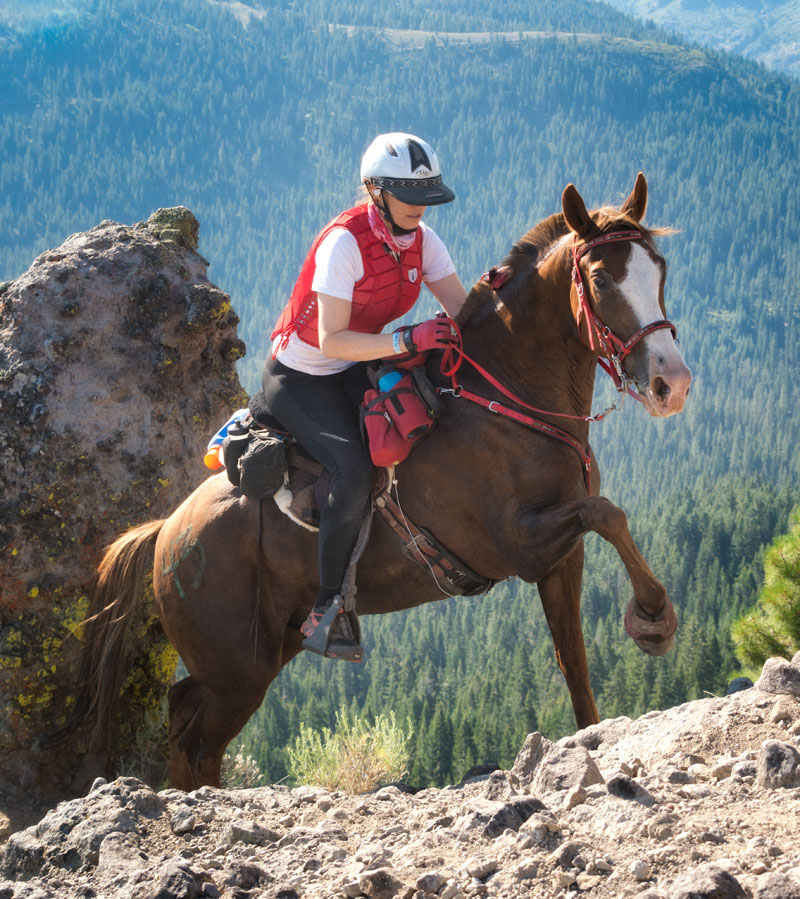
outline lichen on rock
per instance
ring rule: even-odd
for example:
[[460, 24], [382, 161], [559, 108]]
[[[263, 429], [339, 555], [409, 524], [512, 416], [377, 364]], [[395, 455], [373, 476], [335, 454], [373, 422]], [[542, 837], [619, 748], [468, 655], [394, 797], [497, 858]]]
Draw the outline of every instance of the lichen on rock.
[[173, 242], [192, 250], [197, 250], [199, 243], [199, 223], [193, 214], [186, 207], [181, 207], [161, 208], [152, 213], [147, 222], [147, 226], [156, 236], [165, 241]]

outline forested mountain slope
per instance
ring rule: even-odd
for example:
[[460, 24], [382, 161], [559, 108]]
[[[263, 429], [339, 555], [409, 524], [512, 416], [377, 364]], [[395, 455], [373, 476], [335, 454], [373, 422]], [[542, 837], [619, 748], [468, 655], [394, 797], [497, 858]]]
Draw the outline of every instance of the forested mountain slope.
[[605, 0], [610, 6], [678, 33], [688, 39], [718, 49], [736, 53], [758, 61], [770, 68], [796, 76], [800, 76], [800, 3], [796, 0], [731, 0], [727, 2], [698, 2], [694, 0]]
[[[670, 264], [666, 305], [696, 379], [685, 414], [655, 423], [633, 402], [592, 431], [607, 496], [628, 510], [632, 531], [682, 614], [677, 652], [662, 660], [644, 659], [622, 635], [621, 615], [631, 592], [612, 550], [589, 539], [584, 611], [594, 685], [603, 715], [630, 714], [720, 689], [735, 663], [728, 633], [730, 621], [757, 598], [761, 548], [786, 527], [789, 509], [800, 497], [798, 386], [800, 180], [800, 86], [743, 60], [687, 47], [655, 29], [592, 2], [472, 3], [300, 2], [294, 4], [101, 0], [76, 6], [71, 20], [0, 31], [0, 278], [18, 275], [38, 252], [106, 218], [135, 223], [160, 206], [188, 205], [201, 221], [201, 250], [211, 261], [210, 277], [231, 294], [249, 350], [240, 372], [250, 390], [257, 386], [269, 332], [316, 231], [355, 195], [359, 156], [376, 132], [400, 129], [422, 134], [435, 145], [458, 200], [426, 218], [447, 241], [465, 284], [502, 259], [515, 238], [558, 208], [562, 188], [573, 180], [591, 206], [622, 200], [641, 168], [650, 184], [649, 225], [673, 225], [679, 232], [661, 241]], [[300, 719], [328, 723], [339, 705], [411, 715], [419, 741], [412, 774], [417, 782], [448, 779], [472, 761], [507, 760], [534, 725], [554, 737], [572, 726], [571, 711], [533, 588], [509, 582], [482, 600], [456, 600], [364, 624], [371, 657], [362, 669], [301, 657], [282, 675], [245, 740], [274, 778], [283, 775], [282, 746]], [[443, 32], [481, 35], [468, 41]]]

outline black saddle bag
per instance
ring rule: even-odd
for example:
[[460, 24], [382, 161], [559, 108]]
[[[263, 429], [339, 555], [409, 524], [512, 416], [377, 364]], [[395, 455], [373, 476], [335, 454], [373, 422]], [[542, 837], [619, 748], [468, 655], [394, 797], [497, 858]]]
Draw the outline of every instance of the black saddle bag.
[[256, 500], [272, 497], [285, 482], [288, 470], [286, 455], [286, 440], [268, 430], [255, 427], [251, 423], [229, 433], [224, 443], [224, 456], [228, 477], [232, 484], [240, 488], [243, 495]]

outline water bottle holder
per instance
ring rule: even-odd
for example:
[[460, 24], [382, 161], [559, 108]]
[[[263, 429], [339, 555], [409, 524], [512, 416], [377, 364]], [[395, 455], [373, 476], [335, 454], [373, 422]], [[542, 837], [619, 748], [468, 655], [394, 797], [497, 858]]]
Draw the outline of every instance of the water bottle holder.
[[227, 438], [231, 435], [239, 432], [243, 428], [249, 428], [249, 424], [245, 426], [243, 422], [250, 420], [250, 412], [246, 409], [239, 409], [231, 415], [222, 427], [216, 433], [209, 442], [204, 457], [204, 465], [213, 471], [220, 470], [225, 467], [224, 450]]

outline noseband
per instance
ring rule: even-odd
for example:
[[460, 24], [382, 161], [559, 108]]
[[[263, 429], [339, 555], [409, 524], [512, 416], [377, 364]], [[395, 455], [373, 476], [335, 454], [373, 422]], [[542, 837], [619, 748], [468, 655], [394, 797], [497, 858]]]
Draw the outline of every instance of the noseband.
[[622, 364], [638, 342], [655, 331], [669, 328], [676, 339], [676, 327], [667, 319], [656, 320], [646, 325], [626, 340], [622, 340], [599, 318], [590, 305], [588, 296], [583, 283], [579, 265], [581, 259], [591, 248], [613, 242], [636, 240], [644, 240], [644, 235], [637, 231], [617, 231], [604, 234], [580, 245], [576, 239], [572, 246], [572, 264], [571, 277], [576, 289], [578, 300], [578, 308], [575, 321], [580, 331], [581, 318], [586, 317], [589, 349], [595, 352], [595, 337], [599, 350], [605, 358], [598, 356], [598, 363], [612, 378], [618, 389], [625, 389], [628, 379], [623, 370]]

